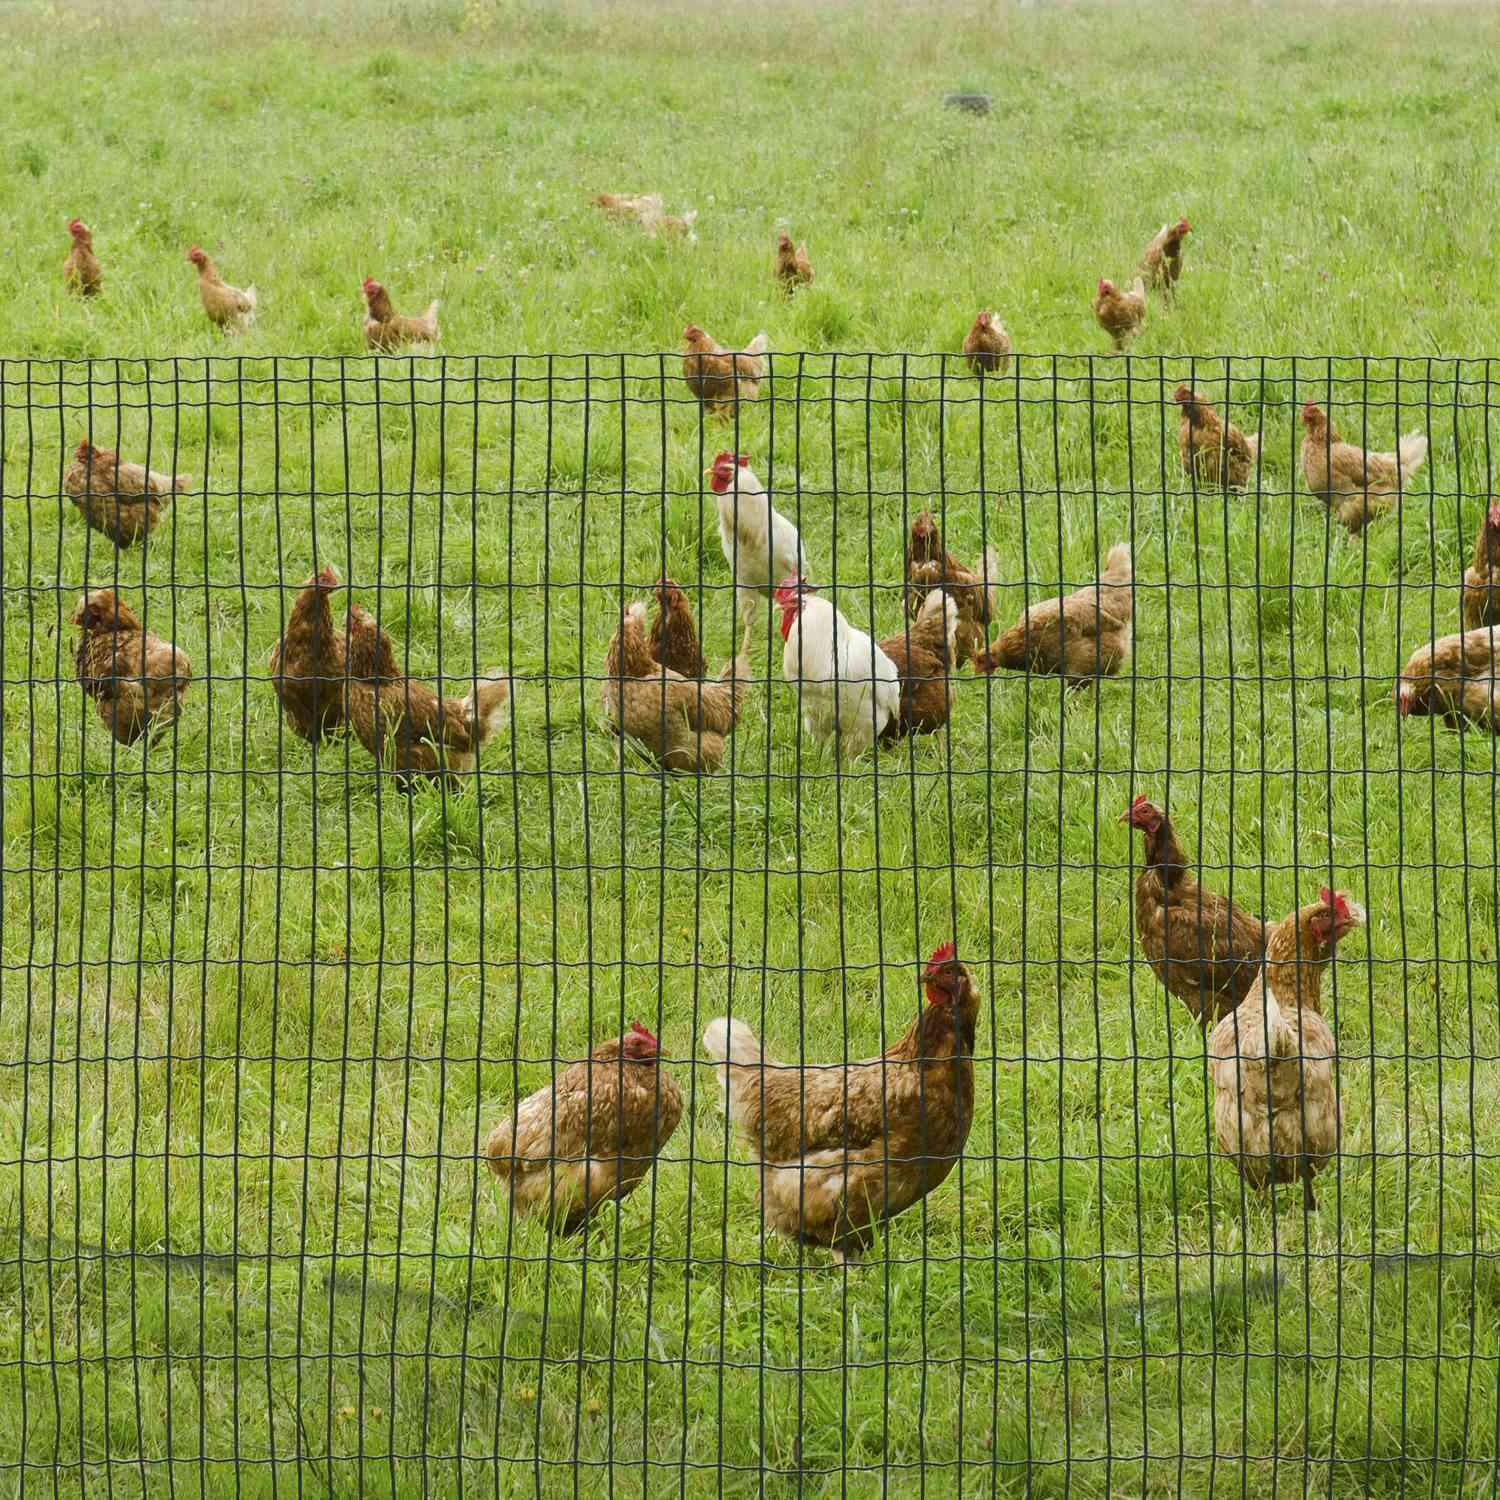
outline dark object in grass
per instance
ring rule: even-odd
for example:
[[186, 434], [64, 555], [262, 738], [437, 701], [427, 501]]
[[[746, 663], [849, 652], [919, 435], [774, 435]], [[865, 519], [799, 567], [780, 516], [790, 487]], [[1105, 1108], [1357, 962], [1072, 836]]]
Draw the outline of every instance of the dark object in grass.
[[945, 105], [979, 116], [986, 116], [991, 112], [992, 98], [989, 94], [959, 92], [946, 95], [944, 101]]

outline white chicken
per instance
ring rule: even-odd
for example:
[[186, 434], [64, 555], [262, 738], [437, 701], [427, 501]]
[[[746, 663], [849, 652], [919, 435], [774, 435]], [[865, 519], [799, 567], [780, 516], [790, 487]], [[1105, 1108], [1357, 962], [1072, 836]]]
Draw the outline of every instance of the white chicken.
[[784, 643], [783, 671], [786, 681], [799, 687], [804, 726], [809, 734], [849, 758], [865, 753], [901, 711], [901, 680], [897, 666], [869, 635], [852, 626], [830, 602], [816, 597], [815, 587], [793, 574], [775, 590], [774, 600], [782, 612], [780, 629]]
[[720, 451], [709, 471], [711, 487], [717, 496], [722, 550], [739, 587], [772, 593], [780, 580], [809, 571], [799, 532], [792, 522], [775, 510], [745, 456]]

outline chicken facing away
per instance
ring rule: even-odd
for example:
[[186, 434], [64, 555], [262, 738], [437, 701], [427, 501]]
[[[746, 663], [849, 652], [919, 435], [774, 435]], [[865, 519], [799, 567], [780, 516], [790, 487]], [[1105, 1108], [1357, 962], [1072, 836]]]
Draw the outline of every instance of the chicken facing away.
[[1245, 1181], [1258, 1189], [1301, 1180], [1307, 1211], [1317, 1210], [1312, 1179], [1338, 1151], [1341, 1121], [1337, 1090], [1335, 1037], [1321, 1013], [1320, 985], [1337, 943], [1365, 921], [1365, 911], [1345, 893], [1323, 889], [1318, 902], [1290, 914], [1268, 930], [1264, 969], [1241, 1004], [1218, 1023], [1209, 1040], [1210, 1069], [1215, 1089], [1215, 1126], [1220, 1151], [1234, 1161]]
[[805, 243], [794, 246], [789, 234], [781, 233], [778, 238], [775, 262], [775, 273], [785, 292], [790, 296], [798, 287], [812, 284], [814, 273], [809, 260]]
[[1406, 486], [1427, 457], [1428, 439], [1420, 432], [1402, 436], [1394, 453], [1369, 453], [1341, 439], [1324, 412], [1311, 401], [1301, 409], [1305, 434], [1301, 447], [1301, 464], [1304, 480], [1310, 492], [1322, 499], [1352, 535], [1360, 533], [1364, 526], [1393, 508], [1399, 501]]
[[1400, 717], [1441, 716], [1449, 728], [1459, 729], [1465, 719], [1500, 734], [1500, 635], [1500, 630], [1484, 627], [1446, 636], [1418, 649], [1407, 662], [1395, 691]]
[[766, 371], [762, 357], [769, 349], [769, 336], [762, 331], [740, 352], [728, 351], [697, 325], [689, 324], [684, 331], [686, 350], [683, 357], [684, 379], [690, 389], [706, 408], [721, 415], [733, 415], [738, 401], [755, 401]]
[[1123, 351], [1127, 341], [1138, 333], [1146, 320], [1147, 308], [1145, 284], [1139, 275], [1128, 292], [1123, 292], [1109, 279], [1100, 279], [1092, 305], [1096, 321], [1110, 337], [1115, 351]]
[[440, 337], [437, 315], [440, 303], [438, 299], [433, 299], [421, 317], [397, 315], [385, 286], [368, 276], [361, 285], [368, 311], [362, 329], [366, 346], [371, 350], [390, 352], [407, 344], [437, 342]]
[[1181, 999], [1201, 1026], [1216, 1022], [1242, 1002], [1258, 978], [1265, 945], [1266, 924], [1221, 895], [1203, 888], [1193, 877], [1175, 831], [1166, 815], [1143, 795], [1136, 798], [1120, 820], [1143, 832], [1145, 860], [1135, 885], [1135, 923], [1141, 951], [1167, 992]]
[[748, 649], [754, 602], [747, 602], [745, 638], [739, 655], [727, 664], [717, 680], [690, 679], [654, 659], [645, 621], [646, 605], [640, 601], [629, 606], [609, 644], [601, 690], [602, 705], [612, 732], [635, 741], [665, 769], [682, 772], [714, 772], [722, 761], [728, 736], [733, 732], [750, 682]]
[[691, 608], [683, 591], [671, 578], [663, 576], [657, 583], [655, 593], [658, 608], [650, 630], [650, 649], [653, 660], [688, 679], [702, 679], [708, 674]]
[[847, 1065], [784, 1065], [767, 1058], [752, 1030], [738, 1020], [721, 1017], [710, 1022], [703, 1036], [704, 1051], [717, 1065], [728, 1120], [757, 1158], [762, 1210], [767, 1227], [806, 1245], [829, 1247], [838, 1261], [855, 1259], [872, 1241], [875, 1226], [902, 1213], [942, 1184], [961, 1157], [972, 1122], [974, 1098], [973, 1059], [980, 999], [971, 975], [949, 942], [933, 952], [922, 977], [926, 1003], [904, 1036], [881, 1056]]
[[91, 527], [109, 537], [118, 548], [128, 547], [148, 536], [160, 522], [162, 512], [175, 495], [189, 489], [192, 475], [164, 475], [134, 463], [122, 463], [115, 451], [95, 447], [85, 440], [78, 443], [73, 462], [64, 475], [64, 488]]
[[85, 297], [99, 295], [103, 286], [102, 268], [93, 251], [92, 231], [79, 218], [73, 218], [68, 225], [72, 245], [63, 264], [64, 283], [67, 289]]
[[868, 634], [852, 626], [832, 604], [817, 596], [816, 586], [792, 575], [775, 591], [774, 599], [781, 612], [780, 630], [784, 642], [783, 671], [784, 679], [798, 689], [804, 727], [809, 735], [848, 759], [866, 753], [900, 715], [902, 703], [901, 677], [896, 665]]
[[404, 789], [417, 777], [454, 781], [477, 766], [480, 748], [506, 721], [511, 698], [511, 680], [497, 674], [478, 679], [470, 693], [461, 700], [441, 696], [427, 683], [402, 675], [391, 639], [367, 610], [355, 605], [349, 610], [344, 716], [365, 748], [381, 766], [395, 770]]
[[1487, 626], [1500, 627], [1500, 504], [1491, 498], [1477, 535], [1472, 563], [1464, 575], [1463, 598], [1463, 619], [1467, 631]]
[[1184, 468], [1204, 485], [1243, 489], [1253, 481], [1260, 441], [1260, 436], [1248, 437], [1232, 424], [1226, 424], [1207, 400], [1184, 383], [1176, 388], [1173, 399], [1181, 407], [1178, 434], [1179, 450]]
[[224, 282], [211, 258], [199, 246], [195, 245], [188, 250], [187, 258], [198, 270], [198, 287], [201, 301], [208, 318], [226, 334], [240, 334], [253, 322], [257, 305], [257, 296], [254, 285], [242, 290]]
[[637, 1021], [627, 1033], [596, 1048], [588, 1058], [571, 1064], [550, 1085], [515, 1103], [485, 1141], [484, 1154], [489, 1168], [503, 1184], [516, 1213], [545, 1218], [556, 1232], [573, 1233], [584, 1228], [602, 1204], [625, 1201], [651, 1171], [662, 1148], [676, 1131], [682, 1112], [682, 1093], [675, 1079], [660, 1066], [658, 1039]]
[[896, 667], [900, 683], [899, 709], [882, 732], [882, 742], [891, 743], [903, 736], [938, 732], [948, 721], [952, 708], [958, 608], [954, 600], [940, 589], [932, 589], [915, 621], [910, 621], [901, 632], [880, 642], [880, 649]]
[[135, 613], [109, 589], [99, 589], [81, 599], [70, 620], [81, 632], [75, 658], [76, 677], [85, 694], [94, 701], [99, 719], [121, 744], [132, 745], [151, 730], [151, 743], [156, 744], [179, 717], [193, 671], [186, 655], [172, 644], [144, 630]]
[[993, 311], [981, 311], [977, 315], [963, 343], [963, 352], [971, 372], [977, 376], [989, 373], [1003, 374], [1008, 370], [1012, 347], [1011, 340]]
[[772, 594], [780, 580], [793, 574], [806, 575], [807, 561], [799, 532], [792, 522], [773, 508], [767, 493], [744, 456], [720, 451], [707, 473], [717, 500], [721, 548], [738, 587]]
[[976, 672], [989, 673], [998, 667], [1034, 673], [1063, 675], [1074, 686], [1084, 686], [1100, 677], [1117, 674], [1132, 647], [1133, 577], [1130, 547], [1123, 542], [1111, 548], [1097, 583], [1035, 605], [975, 659]]
[[972, 567], [963, 565], [947, 552], [937, 522], [930, 511], [922, 511], [913, 522], [906, 554], [906, 608], [912, 618], [921, 612], [930, 589], [941, 587], [958, 607], [955, 668], [982, 654], [998, 599], [999, 560], [994, 548], [986, 548], [983, 559]]
[[332, 567], [326, 566], [309, 579], [296, 597], [283, 634], [269, 657], [269, 672], [289, 730], [312, 744], [336, 733], [343, 726], [346, 666], [346, 638], [334, 625], [329, 596], [342, 586]]
[[1191, 227], [1185, 217], [1173, 223], [1164, 224], [1145, 249], [1138, 269], [1150, 289], [1159, 289], [1169, 296], [1173, 293], [1182, 270], [1182, 252], [1183, 242]]

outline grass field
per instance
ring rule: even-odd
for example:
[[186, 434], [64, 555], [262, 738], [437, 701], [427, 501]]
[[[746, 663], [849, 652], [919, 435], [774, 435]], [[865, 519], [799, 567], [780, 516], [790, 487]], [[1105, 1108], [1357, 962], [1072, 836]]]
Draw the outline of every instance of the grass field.
[[[1500, 13], [1480, 6], [707, 8], [355, 1], [288, 9], [13, 4], [0, 11], [8, 122], [0, 138], [0, 476], [3, 886], [0, 913], [0, 1493], [23, 1495], [1493, 1495], [1500, 1484], [1500, 1172], [1491, 1104], [1500, 1089], [1496, 741], [1395, 717], [1392, 678], [1416, 644], [1457, 627], [1459, 580], [1492, 474], [1488, 334], [1500, 305], [1490, 265]], [[841, 769], [803, 737], [771, 637], [724, 774], [665, 782], [601, 733], [597, 678], [618, 605], [667, 569], [692, 587], [715, 670], [735, 624], [703, 461], [734, 444], [772, 481], [847, 615], [884, 636], [899, 629], [902, 538], [916, 509], [940, 509], [955, 552], [1000, 551], [1008, 617], [1131, 539], [1138, 583], [1134, 671], [1066, 705], [1055, 681], [963, 678], [950, 734]], [[1370, 908], [1325, 991], [1341, 1046], [1345, 1149], [1317, 1214], [1249, 1197], [1214, 1154], [1201, 1035], [1134, 956], [1124, 808], [1137, 790], [1163, 801], [1218, 886], [1274, 917], [1336, 884]], [[983, 983], [977, 1116], [962, 1169], [849, 1272], [760, 1233], [753, 1178], [693, 1060], [706, 1019], [734, 1008], [784, 1057], [869, 1056], [909, 1024], [920, 957], [951, 934]], [[487, 748], [477, 785], [403, 797], [352, 741], [314, 752], [282, 729], [264, 665], [296, 586], [328, 560], [428, 677], [509, 665], [519, 683], [513, 733]], [[691, 1105], [654, 1181], [584, 1243], [512, 1222], [474, 1156], [504, 1102], [637, 1015], [659, 1033]], [[116, 583], [196, 668], [180, 732], [149, 753], [112, 747], [74, 684], [68, 615], [84, 583]], [[1297, 405], [1310, 398], [1371, 447], [1422, 428], [1433, 450], [1403, 510], [1352, 543], [1297, 486]], [[146, 548], [118, 556], [57, 496], [66, 455], [82, 433], [200, 478]], [[1104, 359], [1087, 300], [1178, 213], [1195, 225], [1177, 309], [1153, 314], [1130, 362]], [[1266, 441], [1256, 489], [1243, 497], [1196, 491], [1177, 464], [1170, 391], [1189, 375]], [[672, 354], [689, 319], [731, 342], [765, 327], [782, 358], [737, 431], [699, 417]], [[365, 274], [410, 309], [444, 298], [442, 360], [356, 360]], [[203, 320], [184, 249], [196, 239], [261, 300], [255, 329], [229, 346]], [[654, 190], [700, 213], [697, 244], [653, 241], [602, 220], [587, 200], [598, 189]], [[996, 307], [1025, 358], [985, 390], [943, 363], [980, 306]], [[107, 294], [88, 306], [61, 292], [68, 217], [92, 224]], [[781, 224], [808, 241], [819, 279], [790, 305], [774, 294], [769, 251]], [[995, 94], [986, 120], [941, 108], [955, 87]]]

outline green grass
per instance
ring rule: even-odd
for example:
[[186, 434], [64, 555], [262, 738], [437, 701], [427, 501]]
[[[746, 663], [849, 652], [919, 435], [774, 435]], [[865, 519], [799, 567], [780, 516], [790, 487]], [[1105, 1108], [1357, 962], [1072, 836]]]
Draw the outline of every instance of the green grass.
[[[0, 1045], [0, 1488], [15, 1494], [134, 1494], [268, 1494], [849, 1495], [964, 1494], [1494, 1494], [1498, 1272], [1495, 742], [1394, 720], [1390, 684], [1409, 650], [1456, 619], [1458, 582], [1491, 473], [1487, 349], [1500, 14], [1476, 7], [836, 9], [349, 3], [308, 13], [13, 5], [0, 18], [8, 97], [0, 185], [10, 253], [0, 263], [3, 758]], [[766, 328], [785, 359], [737, 438], [799, 510], [814, 561], [859, 624], [898, 628], [901, 538], [912, 510], [940, 506], [957, 551], [998, 546], [1010, 613], [1129, 536], [1140, 582], [1134, 673], [1064, 707], [1055, 683], [963, 678], [951, 733], [835, 775], [805, 740], [770, 640], [726, 775], [663, 782], [600, 733], [596, 682], [618, 599], [668, 569], [694, 586], [715, 666], [734, 627], [702, 460], [734, 439], [685, 400], [671, 352], [690, 318], [730, 341]], [[1319, 1216], [1249, 1198], [1213, 1153], [1200, 1035], [1132, 957], [1130, 844], [1115, 819], [1137, 789], [1169, 797], [1189, 848], [1251, 905], [1278, 915], [1331, 881], [1366, 901], [1372, 921], [1334, 970], [1346, 1148]], [[705, 1020], [734, 1006], [782, 1056], [869, 1055], [911, 1018], [917, 958], [952, 933], [984, 984], [978, 1115], [962, 1170], [848, 1275], [759, 1232], [752, 1178], [692, 1060]], [[314, 754], [282, 731], [263, 664], [313, 559], [331, 561], [429, 676], [509, 664], [520, 680], [514, 734], [488, 748], [477, 786], [404, 798], [344, 742]], [[503, 1102], [635, 1015], [659, 1030], [692, 1104], [655, 1180], [584, 1244], [511, 1223], [472, 1156]], [[67, 617], [81, 584], [116, 581], [196, 667], [179, 736], [149, 753], [113, 749], [73, 685]], [[1434, 452], [1403, 512], [1351, 544], [1295, 486], [1296, 404], [1331, 396], [1351, 436], [1425, 428]], [[65, 454], [87, 426], [131, 455], [207, 477], [145, 549], [116, 558], [56, 496]], [[1099, 275], [1124, 276], [1158, 223], [1182, 212], [1195, 224], [1178, 308], [1153, 314], [1132, 362], [1044, 358], [1105, 348], [1087, 305]], [[1261, 485], [1246, 498], [1192, 492], [1162, 415], [1195, 354], [1197, 382], [1267, 433]], [[443, 362], [356, 362], [364, 274], [412, 309], [443, 296]], [[1027, 360], [985, 392], [929, 357], [832, 358], [826, 350], [954, 350], [978, 307], [995, 306]], [[202, 319], [184, 249], [195, 238], [262, 297], [254, 331], [227, 347]], [[657, 243], [602, 220], [587, 201], [600, 188], [655, 190], [700, 213], [697, 244]], [[63, 296], [59, 272], [72, 213], [93, 225], [108, 290], [89, 306]], [[810, 243], [818, 283], [788, 305], [769, 282], [771, 242], [781, 221]], [[943, 110], [955, 88], [993, 92], [988, 120]]]

